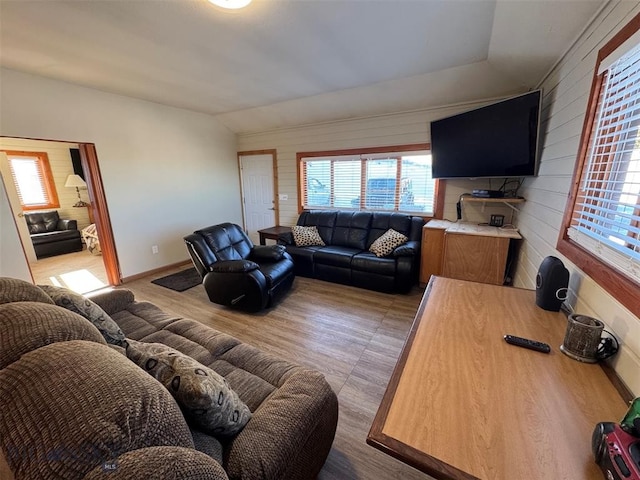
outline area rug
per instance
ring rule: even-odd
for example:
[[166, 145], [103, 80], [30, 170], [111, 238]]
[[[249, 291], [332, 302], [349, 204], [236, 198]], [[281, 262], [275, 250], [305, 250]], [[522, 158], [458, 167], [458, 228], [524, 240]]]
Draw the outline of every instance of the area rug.
[[201, 284], [202, 280], [195, 268], [191, 267], [191, 268], [160, 278], [150, 281], [153, 283], [170, 289], [176, 291], [181, 292]]

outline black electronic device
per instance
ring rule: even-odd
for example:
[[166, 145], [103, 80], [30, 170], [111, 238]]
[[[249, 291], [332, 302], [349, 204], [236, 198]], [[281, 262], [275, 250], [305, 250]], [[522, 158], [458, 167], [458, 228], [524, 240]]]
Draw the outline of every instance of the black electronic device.
[[432, 122], [431, 129], [432, 178], [473, 178], [484, 177], [493, 178], [535, 176], [537, 172], [537, 165], [541, 100], [541, 91], [538, 90], [470, 111]]
[[549, 345], [545, 343], [533, 340], [511, 335], [504, 335], [504, 340], [509, 344], [520, 347], [525, 348], [544, 353], [550, 353], [551, 349]]
[[640, 480], [640, 438], [633, 436], [626, 432], [618, 425], [612, 422], [602, 422], [597, 424], [592, 435], [592, 451], [596, 462], [602, 471], [606, 480]]
[[536, 303], [539, 307], [549, 311], [559, 311], [563, 302], [567, 295], [567, 291], [569, 280], [569, 272], [564, 266], [561, 260], [553, 256], [548, 256], [542, 262], [537, 273], [536, 280]]
[[504, 225], [504, 215], [498, 214], [491, 214], [489, 224], [490, 226], [501, 227]]
[[472, 196], [478, 198], [504, 198], [504, 192], [500, 190], [472, 189]]

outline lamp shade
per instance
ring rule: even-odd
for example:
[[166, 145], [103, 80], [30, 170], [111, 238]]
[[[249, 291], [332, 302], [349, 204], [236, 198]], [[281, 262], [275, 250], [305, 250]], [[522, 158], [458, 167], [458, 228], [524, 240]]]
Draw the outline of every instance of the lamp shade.
[[71, 174], [73, 175], [69, 175], [65, 183], [65, 187], [86, 187], [87, 185], [85, 181], [78, 175], [76, 174]]

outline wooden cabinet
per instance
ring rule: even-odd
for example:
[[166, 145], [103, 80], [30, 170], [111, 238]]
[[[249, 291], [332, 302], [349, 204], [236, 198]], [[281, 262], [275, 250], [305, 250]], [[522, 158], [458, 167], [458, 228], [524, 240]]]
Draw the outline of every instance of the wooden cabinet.
[[498, 285], [503, 285], [509, 251], [510, 241], [521, 238], [517, 230], [500, 228], [461, 222], [456, 223], [439, 220], [432, 220], [424, 226], [422, 236], [420, 282], [423, 285], [427, 283], [431, 275], [436, 275], [458, 279]]

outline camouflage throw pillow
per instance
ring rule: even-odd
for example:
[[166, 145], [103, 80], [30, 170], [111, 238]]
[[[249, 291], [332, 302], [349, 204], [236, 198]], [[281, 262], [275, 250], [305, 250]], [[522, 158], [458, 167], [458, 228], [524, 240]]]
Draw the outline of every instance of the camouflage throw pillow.
[[108, 344], [115, 345], [126, 348], [127, 341], [123, 332], [114, 320], [99, 306], [94, 302], [86, 297], [66, 288], [47, 285], [39, 285], [39, 288], [43, 290], [53, 301], [57, 305], [80, 315], [90, 321], [100, 332]]
[[252, 416], [249, 409], [229, 386], [225, 378], [188, 356], [172, 348], [160, 343], [148, 343], [129, 340], [127, 351], [127, 357], [162, 383], [173, 396], [181, 408], [186, 419], [197, 428], [218, 437], [231, 437], [239, 433]]

